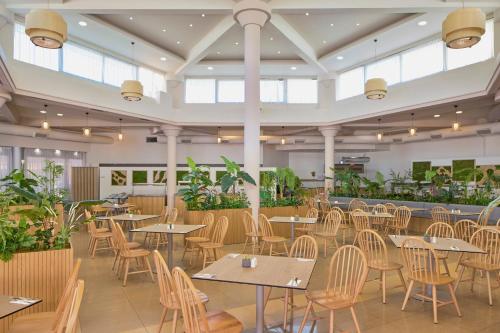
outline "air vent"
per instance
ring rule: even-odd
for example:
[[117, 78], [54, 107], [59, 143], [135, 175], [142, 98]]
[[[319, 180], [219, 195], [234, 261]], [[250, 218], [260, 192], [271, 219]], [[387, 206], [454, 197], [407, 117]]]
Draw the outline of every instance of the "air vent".
[[491, 129], [479, 129], [481, 130], [477, 130], [476, 133], [479, 135], [490, 135], [491, 133]]
[[36, 138], [47, 138], [48, 136], [48, 134], [36, 132], [33, 132], [33, 137]]
[[442, 135], [440, 134], [434, 134], [430, 136], [432, 139], [441, 139], [442, 137]]
[[225, 144], [230, 143], [230, 141], [226, 139], [224, 139], [220, 142], [223, 143], [227, 143]]
[[363, 156], [361, 157], [342, 157], [341, 162], [343, 164], [365, 164], [369, 162], [370, 161], [370, 157]]
[[296, 144], [305, 144], [305, 141], [307, 140], [303, 139], [297, 139], [293, 142]]
[[402, 143], [403, 142], [402, 138], [394, 138], [393, 141], [395, 143]]
[[343, 143], [343, 140], [341, 139], [335, 139], [334, 142], [337, 143]]
[[158, 138], [156, 137], [146, 137], [146, 143], [156, 143], [158, 142]]
[[192, 142], [192, 140], [190, 139], [181, 139], [180, 143], [187, 144], [191, 144]]

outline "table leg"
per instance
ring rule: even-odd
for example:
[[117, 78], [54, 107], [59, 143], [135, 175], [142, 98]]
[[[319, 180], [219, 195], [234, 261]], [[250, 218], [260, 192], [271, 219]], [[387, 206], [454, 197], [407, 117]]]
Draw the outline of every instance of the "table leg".
[[131, 231], [133, 228], [133, 223], [130, 221], [124, 221], [124, 223], [127, 223], [128, 237], [128, 241], [131, 242], [133, 241], [133, 233]]
[[290, 224], [291, 226], [291, 240], [293, 244], [295, 237], [294, 225], [296, 224], [292, 223]]
[[258, 285], [256, 287], [256, 333], [264, 333], [265, 330], [264, 325], [264, 286]]
[[173, 269], [173, 234], [171, 233], [167, 233], [167, 264], [170, 271]]

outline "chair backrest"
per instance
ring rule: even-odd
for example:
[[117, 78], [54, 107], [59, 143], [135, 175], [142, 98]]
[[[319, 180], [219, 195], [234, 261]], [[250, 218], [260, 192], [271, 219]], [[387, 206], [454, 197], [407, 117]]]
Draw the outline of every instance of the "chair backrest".
[[64, 312], [63, 317], [60, 324], [54, 332], [61, 333], [76, 333], [78, 330], [78, 316], [84, 292], [84, 281], [79, 279], [76, 283], [72, 293], [70, 301], [67, 306]]
[[178, 308], [179, 306], [178, 296], [175, 287], [174, 281], [166, 263], [162, 256], [157, 250], [153, 250], [153, 256], [158, 278], [158, 283], [160, 291], [160, 303], [164, 306], [170, 309]]
[[167, 206], [163, 206], [162, 211], [159, 218], [159, 223], [166, 223], [168, 216], [170, 211], [168, 206], [166, 205]]
[[386, 203], [384, 204], [387, 210], [387, 212], [394, 215], [395, 211], [397, 210], [397, 206], [395, 204], [391, 203]]
[[214, 223], [214, 214], [210, 212], [207, 212], [203, 218], [202, 223], [202, 224], [206, 226], [205, 228], [200, 229], [199, 233], [197, 234], [201, 237], [210, 238], [212, 230]]
[[342, 221], [342, 217], [338, 211], [332, 209], [325, 217], [322, 229], [323, 232], [333, 235], [336, 235], [338, 231], [340, 225]]
[[[387, 209], [385, 205], [381, 204], [376, 204], [373, 209], [375, 212], [380, 213], [387, 213]], [[373, 217], [372, 220], [374, 223], [379, 224], [384, 224], [385, 222], [385, 218], [383, 217]]]
[[[477, 221], [478, 225], [485, 226], [487, 225], [491, 215], [492, 214], [494, 210], [488, 210], [486, 206], [482, 211], [481, 211]], [[497, 220], [497, 225], [499, 225], [499, 223]], [[499, 220], [500, 222], [500, 219]]]
[[111, 230], [114, 248], [116, 250], [120, 250], [120, 243], [121, 239], [118, 233], [118, 231], [116, 227], [117, 223], [116, 222], [115, 223], [113, 218], [110, 218], [109, 222]]
[[471, 238], [475, 231], [476, 231], [480, 228], [479, 227], [477, 223], [471, 220], [467, 219], [463, 219], [458, 221], [454, 224], [454, 229], [455, 237], [464, 241], [469, 242]]
[[92, 215], [90, 211], [86, 209], [84, 209], [85, 219], [88, 220], [92, 218]]
[[310, 208], [315, 208], [316, 206], [316, 199], [313, 197], [309, 197], [307, 200], [307, 207]]
[[56, 308], [54, 317], [55, 319], [52, 326], [52, 329], [56, 330], [58, 326], [63, 315], [64, 310], [66, 307], [68, 302], [70, 302], [74, 292], [75, 287], [77, 283], [79, 271], [81, 266], [82, 259], [78, 258], [75, 263], [72, 271], [67, 281], [62, 295]]
[[258, 234], [258, 225], [255, 224], [253, 217], [250, 212], [246, 211], [244, 211], [243, 214], [243, 223], [245, 231], [245, 234], [251, 234], [255, 235]]
[[344, 245], [335, 252], [331, 259], [329, 267], [329, 273], [327, 285], [327, 295], [329, 294], [344, 298], [353, 304], [362, 288], [368, 272], [367, 260], [363, 252], [357, 247], [350, 245]]
[[289, 257], [295, 258], [310, 259], [317, 259], [318, 255], [318, 246], [316, 240], [312, 237], [307, 235], [303, 235], [295, 239], [294, 243], [292, 245], [289, 255]]
[[388, 257], [387, 248], [384, 239], [376, 232], [372, 230], [366, 229], [359, 232], [357, 240], [359, 246], [365, 255], [368, 261], [368, 265], [372, 265], [383, 264], [388, 262]]
[[321, 199], [320, 204], [320, 209], [322, 213], [322, 214], [326, 214], [330, 209], [330, 205], [331, 206], [329, 201], [325, 199]]
[[175, 287], [177, 291], [178, 298], [181, 306], [181, 310], [184, 323], [184, 329], [186, 333], [194, 333], [209, 332], [208, 322], [206, 316], [206, 311], [204, 306], [201, 301], [198, 291], [194, 286], [189, 276], [179, 267], [175, 267], [172, 272], [173, 278], [175, 282]]
[[450, 224], [451, 219], [450, 218], [450, 214], [449, 210], [441, 206], [436, 206], [431, 209], [431, 214], [433, 222], [441, 222], [445, 223]]
[[130, 252], [130, 250], [128, 246], [126, 245], [128, 241], [127, 240], [127, 239], [120, 224], [116, 223], [114, 224], [115, 226], [118, 243], [118, 247], [120, 251], [120, 253], [125, 254], [129, 254]]
[[409, 223], [411, 219], [411, 211], [408, 207], [404, 206], [398, 206], [394, 214], [394, 219], [393, 217], [392, 225], [397, 226], [400, 228], [405, 229], [407, 228]]
[[96, 222], [92, 220], [88, 222], [89, 233], [92, 235], [96, 235], [97, 233], [97, 228], [95, 223]]
[[350, 200], [348, 207], [348, 211], [351, 212], [358, 208], [359, 203], [358, 205], [359, 200], [355, 198], [354, 198]]
[[449, 224], [442, 222], [435, 222], [428, 227], [425, 233], [430, 236], [434, 237], [449, 238], [454, 238], [454, 232], [453, 228]]
[[223, 244], [227, 232], [228, 226], [228, 218], [225, 216], [220, 216], [213, 228], [214, 229], [212, 235], [211, 241], [216, 244]]
[[270, 223], [267, 218], [264, 214], [259, 214], [259, 227], [261, 231], [263, 236], [267, 237], [274, 236], [273, 230]]
[[409, 278], [419, 282], [429, 283], [436, 282], [441, 278], [440, 267], [438, 263], [438, 256], [431, 244], [419, 238], [411, 237], [402, 242], [401, 251], [400, 249]]
[[491, 268], [495, 268], [500, 270], [500, 231], [495, 230], [491, 229], [484, 229], [484, 228], [476, 231], [472, 236], [470, 242], [473, 245], [478, 247], [487, 252], [486, 254], [469, 254], [469, 260], [483, 265]]
[[312, 207], [307, 210], [306, 217], [309, 218], [318, 218], [319, 213], [317, 208]]
[[369, 208], [366, 202], [360, 200], [356, 200], [358, 201], [355, 201], [352, 208], [353, 208], [353, 210], [359, 209], [365, 212], [368, 212], [369, 210]]
[[499, 227], [500, 227], [500, 217], [497, 221], [496, 226]]
[[360, 230], [370, 229], [370, 224], [368, 215], [364, 211], [360, 209], [355, 209], [351, 214], [352, 220], [356, 231], [362, 231]]
[[172, 224], [176, 222], [178, 215], [178, 209], [174, 207], [174, 208], [171, 209], [167, 217], [167, 223], [171, 223]]

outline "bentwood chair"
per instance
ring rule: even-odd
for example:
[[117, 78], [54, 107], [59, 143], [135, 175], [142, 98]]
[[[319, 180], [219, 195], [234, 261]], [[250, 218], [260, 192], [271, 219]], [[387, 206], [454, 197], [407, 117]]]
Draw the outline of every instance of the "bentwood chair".
[[411, 219], [411, 211], [408, 207], [404, 206], [399, 206], [394, 213], [394, 218], [389, 219], [385, 231], [385, 235], [392, 233], [399, 235], [401, 235], [402, 230], [406, 234], [408, 234], [408, 226]]
[[470, 241], [471, 244], [484, 250], [487, 253], [481, 254], [469, 254], [468, 257], [463, 259], [459, 262], [460, 268], [458, 280], [455, 289], [462, 280], [463, 274], [466, 268], [471, 268], [472, 270], [471, 291], [473, 291], [475, 280], [476, 271], [486, 272], [487, 287], [488, 291], [489, 305], [493, 305], [492, 296], [491, 273], [500, 272], [500, 231], [489, 229], [480, 229], [473, 234]]
[[[370, 217], [371, 226], [375, 229], [378, 230], [384, 230], [387, 218], [383, 217]], [[386, 206], [382, 204], [378, 204], [374, 206], [373, 210], [377, 213], [388, 213]]]
[[260, 247], [260, 239], [262, 236], [262, 234], [259, 230], [258, 226], [255, 222], [252, 215], [247, 211], [243, 211], [243, 222], [245, 233], [245, 242], [244, 247], [242, 253], [245, 253], [246, 248], [249, 243], [252, 247], [252, 254], [255, 254], [256, 249]]
[[358, 235], [358, 242], [359, 246], [364, 253], [367, 259], [369, 269], [375, 270], [380, 272], [380, 282], [382, 289], [382, 303], [386, 304], [386, 283], [387, 281], [386, 276], [387, 272], [396, 271], [401, 281], [401, 285], [396, 286], [393, 288], [402, 287], [406, 290], [406, 284], [402, 274], [402, 265], [398, 263], [389, 260], [387, 248], [384, 239], [376, 232], [372, 230], [361, 230]]
[[[428, 227], [425, 233], [430, 237], [449, 238], [454, 238], [454, 231], [450, 224], [442, 222], [435, 222]], [[447, 262], [448, 256], [448, 251], [436, 251], [437, 255], [437, 259], [443, 263], [445, 269], [447, 274], [451, 276]]]
[[441, 206], [436, 206], [431, 209], [431, 214], [433, 222], [433, 223], [438, 222], [440, 222], [450, 224], [451, 222], [450, 211], [447, 209]]
[[[269, 247], [269, 256], [276, 255], [281, 255], [286, 254], [288, 257], [288, 250], [286, 244], [286, 238], [279, 236], [275, 236], [271, 225], [267, 218], [264, 214], [259, 214], [259, 226], [262, 233], [262, 241], [261, 245], [260, 254], [262, 254], [267, 244]], [[273, 246], [275, 245], [277, 246], [281, 244], [284, 248], [284, 252], [280, 252], [274, 251], [273, 253]]]
[[[153, 283], [155, 282], [154, 276], [151, 267], [148, 257], [149, 257], [150, 251], [141, 248], [131, 249], [127, 247], [127, 241], [120, 225], [119, 224], [115, 224], [116, 229], [119, 240], [119, 254], [118, 275], [122, 272], [123, 284], [124, 288], [126, 286], [128, 275], [132, 274], [149, 273]], [[137, 270], [130, 272], [130, 262], [134, 260], [137, 264]]]
[[[294, 258], [310, 260], [316, 260], [318, 256], [318, 245], [316, 241], [312, 236], [304, 235], [297, 238], [292, 245], [290, 250], [289, 257]], [[286, 331], [287, 324], [288, 318], [288, 311], [294, 309], [293, 296], [293, 289], [285, 289], [284, 308], [283, 326], [283, 330]], [[293, 332], [292, 322], [290, 324], [290, 332]]]
[[345, 244], [345, 239], [346, 233], [348, 233], [350, 229], [349, 219], [346, 216], [346, 215], [342, 209], [336, 206], [334, 206], [330, 209], [339, 213], [341, 217], [341, 219], [339, 227], [339, 231], [343, 232], [342, 233], [342, 243]]
[[[467, 219], [463, 219], [459, 221], [457, 221], [454, 225], [455, 238], [460, 239], [466, 242], [470, 242], [472, 235], [479, 229], [479, 225], [475, 222], [471, 220]], [[460, 263], [463, 257], [464, 253], [463, 252], [459, 254], [458, 263], [455, 271], [457, 271], [460, 265]]]
[[334, 246], [337, 250], [339, 247], [336, 238], [341, 222], [342, 217], [338, 211], [332, 209], [326, 216], [321, 230], [314, 233], [315, 236], [323, 241], [324, 245], [324, 257], [327, 258], [327, 251], [329, 243], [333, 243]]
[[327, 198], [322, 198], [321, 200], [320, 198], [319, 209], [319, 214], [318, 214], [320, 219], [323, 220], [331, 209], [331, 205]]
[[[162, 209], [160, 216], [157, 220], [157, 223], [160, 224], [166, 223], [167, 218], [170, 211], [168, 206], [164, 206]], [[151, 247], [154, 239], [156, 239], [156, 233], [152, 233], [146, 232], [145, 235], [144, 241], [144, 245], [148, 247]]]
[[[153, 242], [156, 242], [155, 249], [158, 249], [160, 245], [165, 245], [168, 243], [166, 234], [164, 233], [155, 233], [153, 236]], [[167, 215], [166, 222], [168, 224], [175, 224], [178, 214], [178, 209], [174, 207], [174, 208], [170, 209], [170, 210]]]
[[[313, 306], [316, 305], [327, 309], [330, 315], [329, 332], [334, 333], [334, 311], [349, 308], [356, 328], [357, 333], [361, 333], [354, 309], [357, 297], [361, 290], [366, 279], [368, 271], [367, 261], [363, 252], [357, 247], [350, 245], [344, 245], [335, 252], [330, 261], [329, 274], [327, 281], [326, 289], [318, 291], [306, 291], [307, 305], [304, 317], [302, 321], [298, 332], [302, 333], [310, 313], [314, 311]], [[315, 315], [313, 321], [317, 320]]]
[[[111, 231], [113, 238], [113, 242], [115, 255], [113, 264], [112, 269], [114, 272], [116, 264], [118, 261], [120, 257], [120, 244], [119, 246], [120, 238], [116, 227], [116, 223], [111, 217], [110, 220]], [[130, 242], [129, 243], [128, 239], [125, 245], [128, 249], [136, 249], [141, 247], [140, 243], [134, 241]], [[116, 273], [118, 274], [118, 269]]]
[[[215, 261], [222, 256], [219, 252], [221, 251], [224, 246], [224, 240], [227, 232], [228, 226], [228, 218], [225, 216], [221, 216], [215, 224], [213, 232], [210, 241], [197, 244], [199, 249], [203, 254], [203, 268], [205, 268], [207, 263], [211, 263]], [[210, 261], [211, 257], [214, 260]]]
[[397, 206], [395, 204], [391, 203], [386, 203], [384, 204], [387, 210], [387, 213], [394, 215], [395, 211], [397, 210]]
[[[314, 231], [315, 224], [306, 224], [306, 223], [299, 227], [295, 228], [296, 233], [298, 231], [299, 234], [306, 235], [313, 233]], [[319, 213], [319, 211], [315, 208], [309, 208], [307, 212], [305, 217], [308, 218], [314, 218], [318, 219]], [[290, 227], [294, 227], [294, 226], [293, 222]]]
[[[96, 251], [107, 250], [114, 250], [114, 245], [112, 237], [112, 233], [108, 231], [106, 232], [98, 232], [95, 222], [91, 220], [88, 224], [90, 235], [90, 240], [89, 253], [94, 259]], [[101, 246], [102, 242], [106, 242], [107, 246]]]
[[195, 288], [189, 276], [179, 267], [175, 267], [172, 272], [173, 277], [181, 309], [184, 325], [184, 329], [186, 333], [240, 333], [243, 329], [242, 323], [232, 315], [224, 311], [217, 311], [207, 312], [202, 300], [199, 295], [199, 291]]
[[184, 260], [186, 253], [190, 253], [190, 257], [189, 264], [192, 264], [193, 254], [198, 251], [198, 244], [211, 241], [210, 240], [211, 233], [214, 222], [214, 217], [213, 213], [208, 212], [203, 218], [202, 223], [205, 227], [194, 232], [189, 235], [190, 236], [185, 237], [185, 246], [182, 258]]
[[356, 243], [359, 232], [366, 229], [371, 229], [369, 218], [367, 214], [367, 213], [360, 209], [357, 209], [352, 212], [351, 213], [351, 217], [354, 225], [355, 235], [353, 242], [353, 245], [357, 244]]
[[[402, 242], [401, 249], [401, 253], [404, 260], [404, 264], [410, 281], [401, 310], [405, 310], [406, 305], [413, 289], [414, 283], [418, 283], [431, 287], [431, 296], [423, 293], [415, 294], [422, 299], [427, 300], [432, 300], [433, 308], [434, 323], [438, 323], [437, 312], [438, 307], [453, 303], [459, 317], [462, 317], [453, 286], [455, 280], [450, 275], [441, 275], [438, 256], [432, 245], [419, 238], [415, 238], [411, 237]], [[437, 286], [447, 286], [451, 297], [451, 301], [443, 301], [437, 299]]]
[[[176, 331], [177, 322], [181, 308], [175, 284], [171, 274], [161, 254], [157, 250], [153, 250], [153, 256], [157, 274], [158, 282], [160, 293], [160, 302], [163, 307], [163, 311], [161, 317], [159, 326], [157, 332], [161, 333], [168, 311], [173, 311], [172, 329], [171, 332], [175, 333]], [[200, 291], [196, 291], [202, 304], [208, 303], [208, 296]]]

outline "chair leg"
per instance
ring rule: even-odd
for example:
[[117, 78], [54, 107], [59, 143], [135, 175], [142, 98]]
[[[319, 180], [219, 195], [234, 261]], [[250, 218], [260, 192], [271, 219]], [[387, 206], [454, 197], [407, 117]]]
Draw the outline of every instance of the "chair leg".
[[356, 314], [355, 315], [354, 307], [351, 307], [350, 309], [351, 313], [356, 329], [357, 333], [360, 333], [361, 332], [360, 329]]
[[438, 323], [437, 314], [437, 295], [436, 286], [434, 285], [432, 285], [432, 293], [433, 311], [434, 323], [436, 324]]
[[414, 280], [410, 280], [410, 281], [405, 297], [401, 310], [404, 311], [407, 304], [407, 302], [411, 294], [411, 292], [413, 288]]
[[175, 311], [174, 309], [174, 313], [172, 323], [172, 333], [176, 333], [177, 322], [179, 313], [177, 312], [179, 311], [177, 308]]
[[334, 311], [332, 310], [330, 310], [329, 327], [329, 333], [334, 333]]
[[475, 280], [476, 270], [474, 267], [472, 270], [471, 285], [470, 289], [472, 293], [473, 291], [474, 284]]
[[159, 327], [157, 333], [161, 333], [161, 332], [168, 310], [165, 306], [164, 309], [163, 309], [160, 321]]
[[460, 269], [459, 274], [458, 272], [458, 277], [455, 283], [454, 290], [455, 291], [456, 291], [458, 287], [460, 282], [461, 282], [465, 269], [465, 266], [461, 266]]
[[487, 284], [489, 300], [489, 305], [491, 306], [493, 305], [492, 298], [491, 280], [490, 273], [489, 271], [486, 271]]
[[457, 315], [460, 317], [462, 317], [462, 315], [457, 301], [454, 289], [452, 285], [452, 283], [451, 283], [447, 285], [454, 305], [457, 312]]
[[271, 242], [269, 252], [269, 256], [272, 256], [272, 249], [273, 245]]
[[246, 249], [249, 237], [247, 236], [245, 240], [244, 249], [243, 247], [242, 254], [244, 254]]
[[206, 266], [207, 256], [207, 252], [204, 248], [203, 250], [203, 270]]
[[327, 255], [327, 238], [324, 238], [324, 256], [326, 259]]
[[382, 282], [381, 280], [382, 286], [382, 303], [385, 304], [386, 304], [386, 272], [384, 271], [382, 271]]
[[125, 265], [124, 271], [123, 286], [124, 287], [126, 286], [127, 278], [128, 278], [129, 268], [129, 259], [124, 259], [125, 261], [124, 265]]
[[267, 243], [263, 242], [262, 243], [260, 251], [260, 254], [261, 256], [264, 250], [265, 244]]
[[401, 269], [398, 269], [397, 271], [403, 287], [406, 292], [407, 288], [406, 282], [402, 274], [402, 273]]
[[462, 259], [464, 253], [460, 253], [458, 258], [457, 265], [455, 269], [455, 272], [457, 272], [460, 265], [460, 263]]
[[304, 315], [304, 317], [299, 328], [298, 333], [302, 333], [303, 330], [308, 318], [309, 314], [311, 311], [312, 305], [312, 301], [309, 301], [306, 308]]
[[443, 264], [446, 271], [447, 275], [451, 277], [451, 276], [447, 262], [447, 260], [445, 259], [441, 260], [443, 261]]
[[288, 320], [288, 311], [289, 293], [289, 289], [285, 289], [284, 307], [283, 325], [283, 331], [286, 332], [286, 328]]
[[286, 247], [286, 242], [282, 243], [284, 244], [285, 251], [287, 258], [289, 255], [289, 254], [287, 246]]
[[155, 281], [154, 275], [148, 258], [148, 257], [143, 257], [143, 261], [148, 270], [151, 277], [153, 284]]

